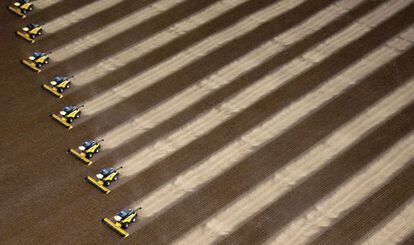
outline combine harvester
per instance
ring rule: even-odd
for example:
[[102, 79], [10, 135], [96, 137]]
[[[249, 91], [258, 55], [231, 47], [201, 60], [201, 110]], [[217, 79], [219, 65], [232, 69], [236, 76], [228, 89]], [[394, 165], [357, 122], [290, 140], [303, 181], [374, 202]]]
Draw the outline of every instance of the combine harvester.
[[119, 175], [118, 170], [122, 168], [122, 165], [121, 167], [115, 168], [104, 168], [96, 175], [97, 179], [97, 180], [90, 176], [87, 176], [86, 179], [87, 181], [102, 191], [106, 194], [110, 193], [110, 189], [106, 188], [108, 187], [114, 182], [118, 180], [119, 179]]
[[34, 43], [36, 38], [42, 35], [42, 29], [43, 23], [39, 24], [35, 24], [31, 23], [33, 24], [29, 24], [21, 29], [21, 30], [16, 31], [16, 34], [26, 40], [30, 42], [30, 43]]
[[73, 127], [72, 122], [76, 119], [80, 118], [81, 113], [80, 108], [84, 107], [83, 106], [83, 105], [78, 107], [76, 106], [65, 106], [63, 110], [58, 113], [61, 115], [51, 114], [52, 119], [53, 118], [62, 124], [68, 129], [72, 129]]
[[65, 77], [63, 76], [56, 76], [53, 80], [49, 82], [51, 84], [43, 84], [41, 87], [49, 92], [59, 98], [62, 98], [63, 96], [63, 92], [68, 89], [70, 88], [71, 83], [70, 79], [74, 77], [73, 75]]
[[129, 226], [130, 224], [135, 222], [137, 217], [137, 211], [142, 209], [141, 208], [140, 206], [137, 210], [130, 209], [126, 209], [121, 211], [117, 213], [114, 217], [115, 222], [107, 218], [104, 218], [103, 221], [104, 223], [121, 235], [125, 238], [129, 236], [129, 233], [125, 231]]
[[70, 153], [84, 162], [89, 166], [93, 163], [90, 159], [92, 158], [95, 153], [99, 153], [101, 147], [100, 142], [102, 142], [105, 140], [103, 139], [95, 141], [93, 140], [88, 140], [86, 141], [80, 146], [77, 148], [81, 151], [79, 152], [78, 152], [74, 149], [69, 149]]
[[33, 10], [34, 7], [33, 2], [35, 0], [19, 0], [15, 2], [14, 1], [13, 5], [8, 7], [9, 11], [10, 10], [21, 17], [22, 18], [26, 18], [28, 13]]
[[50, 52], [46, 53], [40, 52], [34, 52], [33, 55], [28, 58], [28, 60], [25, 59], [23, 60], [22, 61], [23, 64], [29, 67], [33, 70], [38, 73], [41, 72], [41, 67], [49, 63], [49, 59], [48, 54], [52, 53]]

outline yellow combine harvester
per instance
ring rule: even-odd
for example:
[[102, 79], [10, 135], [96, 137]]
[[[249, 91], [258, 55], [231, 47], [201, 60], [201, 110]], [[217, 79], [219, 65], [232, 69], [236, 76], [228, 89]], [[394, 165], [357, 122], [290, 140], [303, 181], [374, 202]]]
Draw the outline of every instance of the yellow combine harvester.
[[73, 128], [72, 124], [71, 124], [74, 120], [79, 118], [81, 114], [80, 108], [84, 107], [83, 106], [83, 105], [78, 107], [74, 106], [65, 106], [63, 110], [59, 112], [60, 116], [53, 114], [50, 116], [62, 124], [67, 128], [69, 129]]
[[106, 194], [110, 193], [110, 191], [108, 188], [112, 183], [118, 180], [119, 176], [118, 170], [122, 168], [123, 167], [120, 167], [116, 168], [105, 168], [101, 170], [99, 174], [96, 175], [97, 179], [97, 180], [90, 176], [87, 176], [86, 179], [87, 181], [102, 191]]
[[50, 80], [50, 85], [48, 84], [43, 84], [42, 87], [43, 88], [48, 91], [54, 95], [59, 98], [61, 98], [63, 97], [63, 93], [65, 90], [70, 88], [71, 83], [70, 79], [74, 77], [73, 75], [65, 77], [63, 76], [59, 76], [55, 77], [51, 82]]
[[93, 141], [95, 140], [88, 140], [86, 141], [80, 146], [77, 148], [81, 151], [79, 152], [78, 152], [74, 149], [69, 149], [69, 152], [75, 156], [80, 159], [88, 165], [90, 165], [93, 163], [90, 159], [92, 158], [95, 153], [99, 153], [101, 147], [100, 142], [104, 141], [104, 139], [100, 139], [102, 140]]
[[117, 213], [114, 217], [115, 222], [107, 218], [104, 218], [103, 221], [104, 223], [121, 235], [125, 238], [130, 234], [124, 230], [129, 227], [130, 224], [135, 222], [137, 217], [137, 211], [141, 209], [141, 207], [140, 207], [136, 210], [130, 209], [126, 209], [121, 211]]
[[49, 63], [49, 59], [48, 54], [52, 53], [51, 52], [47, 53], [39, 52], [32, 53], [34, 54], [27, 59], [29, 60], [22, 60], [22, 63], [29, 67], [33, 70], [37, 72], [37, 73], [41, 72], [41, 67]]
[[28, 25], [22, 28], [22, 30], [15, 31], [17, 32], [15, 33], [19, 36], [32, 43], [34, 43], [36, 38], [42, 35], [42, 25], [44, 24], [28, 24]]
[[33, 0], [19, 0], [15, 2], [14, 1], [13, 5], [8, 7], [8, 9], [20, 16], [22, 18], [26, 18], [27, 14], [31, 11], [32, 11], [34, 7], [33, 4]]

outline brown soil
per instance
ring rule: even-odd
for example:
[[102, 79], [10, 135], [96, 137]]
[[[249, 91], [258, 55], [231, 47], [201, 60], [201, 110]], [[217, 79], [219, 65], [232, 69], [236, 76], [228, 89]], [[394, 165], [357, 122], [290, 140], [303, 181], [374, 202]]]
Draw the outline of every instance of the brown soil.
[[[222, 125], [161, 161], [157, 165], [138, 175], [105, 197], [82, 181], [85, 175], [93, 173], [125, 156], [133, 153], [192, 119], [277, 68], [303, 53], [308, 48], [339, 31], [384, 1], [369, 1], [312, 35], [294, 45], [220, 90], [153, 129], [110, 152], [105, 152], [102, 158], [89, 168], [66, 153], [68, 148], [76, 146], [83, 140], [101, 134], [216, 71], [220, 68], [325, 7], [334, 0], [311, 0], [286, 13], [265, 23], [253, 32], [248, 33], [167, 77], [160, 82], [92, 118], [84, 118], [81, 124], [68, 132], [49, 118], [49, 113], [57, 111], [67, 104], [76, 104], [135, 75], [236, 22], [241, 18], [276, 1], [265, 0], [251, 1], [129, 64], [59, 100], [40, 90], [41, 83], [58, 74], [72, 74], [137, 42], [213, 3], [218, 0], [188, 1], [117, 36], [38, 74], [32, 72], [21, 65], [20, 60], [36, 50], [51, 50], [146, 6], [155, 0], [134, 1], [127, 0], [113, 8], [102, 12], [66, 29], [45, 37], [33, 46], [15, 36], [13, 32], [28, 22], [47, 21], [86, 4], [91, 0], [66, 0], [47, 10], [35, 12], [24, 21], [6, 10], [7, 3], [1, 3], [0, 30], [2, 37], [0, 48], [3, 57], [0, 67], [0, 108], [2, 123], [0, 127], [0, 177], [2, 181], [0, 188], [0, 238], [10, 244], [110, 244], [120, 242], [120, 238], [103, 225], [100, 220], [127, 206], [224, 146], [271, 115], [341, 71], [414, 22], [414, 4], [301, 75]], [[125, 242], [133, 244], [161, 244], [176, 239], [238, 197], [343, 124], [413, 76], [414, 49], [411, 48], [343, 94], [198, 191], [176, 204], [160, 216], [142, 225], [131, 227], [132, 234]], [[348, 150], [323, 169], [256, 216], [222, 241], [226, 244], [254, 244], [264, 241], [371, 161], [394, 143], [414, 129], [414, 104], [404, 110]], [[330, 244], [341, 239], [352, 241], [361, 237], [413, 195], [414, 186], [412, 165], [371, 197], [382, 201], [372, 206], [369, 199], [322, 235], [314, 242]], [[377, 217], [367, 222], [365, 218], [373, 215]]]

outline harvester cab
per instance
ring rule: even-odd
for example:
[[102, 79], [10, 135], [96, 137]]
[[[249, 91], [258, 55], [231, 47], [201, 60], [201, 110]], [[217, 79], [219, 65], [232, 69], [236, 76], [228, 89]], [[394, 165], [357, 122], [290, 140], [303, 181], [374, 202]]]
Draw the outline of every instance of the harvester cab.
[[43, 65], [48, 64], [49, 60], [48, 53], [38, 52], [34, 52], [32, 56], [28, 57], [30, 58], [28, 59], [36, 64], [36, 67], [41, 68]]
[[99, 153], [100, 147], [101, 147], [100, 142], [104, 141], [104, 139], [101, 139], [97, 141], [91, 140], [85, 141], [82, 145], [78, 147], [81, 152], [85, 154], [86, 158], [90, 159], [91, 158], [93, 157], [93, 154], [98, 153]]
[[50, 84], [54, 87], [58, 88], [59, 93], [60, 92], [63, 92], [63, 89], [68, 89], [70, 84], [70, 78], [71, 78], [75, 77], [72, 75], [70, 76], [65, 77], [63, 76], [56, 76], [51, 82], [50, 80]]
[[95, 153], [99, 153], [101, 146], [100, 142], [104, 142], [104, 139], [101, 139], [96, 141], [94, 140], [88, 140], [86, 141], [80, 146], [77, 148], [81, 151], [79, 152], [74, 149], [69, 149], [70, 153], [89, 165], [93, 163], [90, 159], [92, 158]]
[[116, 223], [117, 226], [123, 228], [121, 229], [126, 229], [128, 228], [130, 224], [135, 222], [137, 217], [137, 211], [141, 209], [141, 207], [136, 210], [132, 209], [125, 209], [119, 212], [114, 216], [114, 221], [115, 219]]
[[28, 26], [22, 28], [23, 31], [38, 35], [41, 35], [42, 27], [43, 23], [35, 24], [36, 23], [31, 23], [27, 25]]
[[49, 58], [48, 54], [52, 53], [50, 52], [46, 53], [42, 52], [34, 52], [33, 55], [28, 58], [28, 60], [24, 60], [21, 62], [26, 65], [32, 69], [37, 72], [40, 72], [41, 70], [40, 68], [45, 65], [49, 63]]
[[81, 113], [80, 108], [84, 106], [75, 107], [77, 106], [65, 106], [62, 111], [59, 112], [59, 113], [62, 117], [66, 118], [66, 122], [71, 123], [76, 119], [77, 119], [80, 117]]
[[81, 116], [81, 112], [80, 108], [84, 107], [82, 106], [84, 105], [80, 106], [67, 106], [65, 107], [59, 112], [60, 116], [59, 116], [55, 114], [50, 115], [55, 119], [61, 123], [69, 129], [71, 129], [73, 126], [71, 124], [74, 120], [79, 118]]
[[131, 209], [125, 209], [117, 213], [114, 217], [115, 222], [107, 218], [102, 219], [104, 220], [102, 221], [112, 229], [121, 235], [125, 238], [125, 237], [129, 236], [129, 233], [125, 231], [129, 226], [131, 224], [135, 222], [137, 218], [137, 214], [138, 210], [142, 210], [140, 206], [137, 210]]
[[16, 33], [23, 38], [28, 41], [32, 43], [34, 43], [37, 37], [42, 35], [42, 27], [43, 23], [36, 24], [32, 23], [33, 24], [28, 24], [28, 25], [22, 28], [22, 30], [18, 30]]
[[50, 85], [48, 84], [43, 84], [42, 87], [43, 88], [59, 98], [61, 98], [63, 97], [63, 93], [65, 90], [70, 88], [71, 83], [70, 79], [74, 77], [73, 75], [65, 77], [66, 76], [56, 76], [51, 82], [50, 80]]
[[90, 176], [87, 176], [86, 179], [87, 181], [102, 191], [107, 195], [110, 191], [107, 187], [111, 185], [111, 184], [119, 179], [119, 175], [118, 170], [122, 168], [122, 165], [121, 167], [113, 168], [112, 167], [104, 168], [97, 174], [96, 175], [97, 180]]
[[119, 179], [119, 173], [116, 171], [118, 170], [122, 168], [122, 167], [115, 168], [109, 167], [111, 168], [106, 168], [102, 169], [100, 173], [95, 176], [101, 181], [104, 186], [108, 186], [112, 184], [111, 183]]
[[35, 0], [19, 0], [15, 2], [14, 2], [12, 6], [9, 6], [9, 10], [13, 11], [15, 13], [23, 18], [25, 18], [28, 13], [33, 10], [34, 6], [33, 5], [33, 1]]

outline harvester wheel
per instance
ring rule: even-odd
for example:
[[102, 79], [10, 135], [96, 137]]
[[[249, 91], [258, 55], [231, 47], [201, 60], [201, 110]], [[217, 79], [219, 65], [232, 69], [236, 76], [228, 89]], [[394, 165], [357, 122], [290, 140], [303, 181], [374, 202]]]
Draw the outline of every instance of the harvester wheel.
[[73, 121], [73, 118], [67, 118], [67, 122], [70, 123], [74, 122]]
[[57, 90], [59, 93], [63, 93], [63, 89], [62, 88], [58, 88]]
[[111, 182], [109, 181], [105, 181], [104, 184], [104, 186], [110, 186]]
[[93, 158], [91, 157], [93, 156], [92, 153], [86, 153], [86, 155], [85, 155], [87, 159]]
[[30, 38], [33, 39], [37, 38], [36, 37], [36, 35], [32, 34], [30, 34]]
[[128, 223], [124, 223], [122, 226], [123, 229], [127, 229], [129, 225]]

